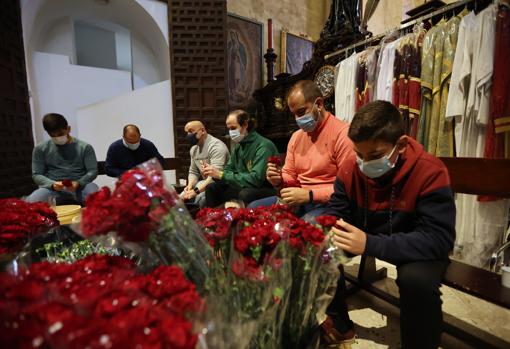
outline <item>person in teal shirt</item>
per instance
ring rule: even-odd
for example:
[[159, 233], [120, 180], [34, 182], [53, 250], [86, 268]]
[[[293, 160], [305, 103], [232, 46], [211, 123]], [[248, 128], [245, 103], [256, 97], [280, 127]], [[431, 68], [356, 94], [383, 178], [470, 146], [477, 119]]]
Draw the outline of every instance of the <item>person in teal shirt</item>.
[[98, 187], [93, 181], [97, 176], [98, 172], [96, 155], [92, 146], [70, 135], [71, 129], [63, 115], [52, 113], [44, 116], [43, 121], [43, 127], [51, 138], [34, 147], [32, 159], [32, 172], [33, 180], [40, 187], [30, 194], [26, 200], [30, 202], [48, 202], [50, 197], [55, 197], [56, 203], [60, 204], [71, 201], [75, 201], [83, 205], [86, 197], [92, 193], [97, 191]]
[[254, 130], [254, 120], [243, 110], [234, 110], [227, 116], [226, 123], [231, 141], [235, 144], [231, 156], [224, 169], [220, 170], [209, 164], [203, 165], [202, 172], [204, 177], [210, 176], [216, 181], [206, 188], [206, 207], [216, 207], [230, 200], [236, 199], [242, 201], [246, 205], [255, 200], [274, 195], [276, 191], [266, 179], [267, 160], [278, 153], [276, 146], [268, 139], [262, 136]]

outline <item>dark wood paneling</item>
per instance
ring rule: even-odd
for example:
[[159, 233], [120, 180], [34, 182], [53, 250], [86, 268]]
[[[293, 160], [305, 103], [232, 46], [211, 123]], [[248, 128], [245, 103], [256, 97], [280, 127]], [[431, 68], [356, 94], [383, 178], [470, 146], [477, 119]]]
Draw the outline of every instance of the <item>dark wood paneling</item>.
[[496, 159], [474, 158], [452, 158], [444, 157], [440, 158], [448, 169], [451, 181], [453, 191], [457, 193], [461, 193], [479, 195], [489, 195], [510, 198], [510, 159]]
[[204, 123], [212, 135], [220, 137], [226, 133], [225, 120], [227, 109], [226, 49], [226, 25], [227, 13], [225, 0], [168, 0], [170, 49], [172, 80], [175, 138], [176, 142], [176, 157], [183, 159], [183, 164], [178, 172], [179, 178], [187, 178], [187, 171], [189, 164], [189, 152], [190, 144], [185, 141], [184, 126], [188, 121], [198, 119]]
[[23, 42], [22, 36], [21, 17], [19, 0], [1, 0], [0, 5], [0, 197], [20, 196], [28, 194], [35, 188], [31, 176], [31, 157], [33, 146], [32, 124], [28, 99], [28, 93]]

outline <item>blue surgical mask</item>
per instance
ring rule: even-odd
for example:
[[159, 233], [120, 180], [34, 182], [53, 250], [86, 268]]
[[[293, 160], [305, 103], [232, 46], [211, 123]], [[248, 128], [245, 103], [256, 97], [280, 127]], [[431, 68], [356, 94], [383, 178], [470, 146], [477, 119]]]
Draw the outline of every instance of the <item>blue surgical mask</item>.
[[368, 177], [373, 179], [378, 178], [389, 172], [390, 170], [394, 168], [397, 160], [392, 165], [390, 159], [397, 146], [396, 144], [390, 154], [384, 156], [378, 159], [367, 161], [362, 160], [358, 155], [356, 161], [361, 172]]
[[235, 129], [233, 130], [229, 130], [229, 134], [232, 141], [236, 143], [240, 143], [244, 138], [246, 136], [240, 133], [240, 129]]
[[198, 139], [196, 134], [194, 133], [188, 133], [186, 136], [186, 140], [193, 146], [197, 144], [199, 140]]
[[312, 132], [316, 129], [317, 125], [317, 121], [314, 117], [313, 111], [315, 106], [315, 103], [314, 105], [311, 112], [300, 117], [295, 120], [297, 124], [303, 131], [308, 133]]

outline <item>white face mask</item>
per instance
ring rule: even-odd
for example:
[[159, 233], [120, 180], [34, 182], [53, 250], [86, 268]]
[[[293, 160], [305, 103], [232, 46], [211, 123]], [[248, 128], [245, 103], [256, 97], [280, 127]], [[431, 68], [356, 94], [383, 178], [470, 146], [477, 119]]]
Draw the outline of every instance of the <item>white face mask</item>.
[[54, 144], [59, 145], [65, 145], [67, 143], [68, 139], [68, 135], [63, 135], [65, 136], [51, 137], [51, 138], [54, 143]]
[[246, 136], [240, 133], [240, 129], [235, 129], [233, 130], [229, 130], [229, 134], [232, 141], [236, 143], [240, 143], [244, 138]]
[[123, 137], [123, 141], [124, 147], [125, 145], [128, 149], [133, 150], [137, 150], [140, 145], [140, 141], [136, 143], [130, 143], [126, 142], [124, 138]]
[[390, 161], [390, 159], [397, 147], [397, 144], [393, 149], [390, 154], [384, 156], [378, 159], [367, 161], [362, 160], [358, 155], [356, 161], [361, 172], [370, 178], [378, 178], [382, 176], [388, 172], [395, 167], [396, 162], [398, 159], [392, 164]]

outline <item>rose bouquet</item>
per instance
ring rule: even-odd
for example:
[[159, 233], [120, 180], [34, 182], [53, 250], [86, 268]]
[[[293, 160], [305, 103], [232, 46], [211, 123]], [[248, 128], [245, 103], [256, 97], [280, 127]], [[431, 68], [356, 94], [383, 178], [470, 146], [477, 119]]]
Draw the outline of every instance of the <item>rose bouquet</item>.
[[72, 264], [64, 263], [55, 264], [46, 262], [33, 264], [28, 270], [21, 271], [17, 277], [6, 273], [0, 274], [0, 291], [3, 296], [0, 300], [0, 335], [3, 345], [7, 348], [124, 348], [131, 347], [185, 349], [195, 348], [197, 337], [192, 330], [192, 324], [188, 319], [201, 311], [203, 303], [193, 284], [188, 281], [181, 270], [174, 266], [161, 266], [145, 275], [138, 272], [133, 261], [120, 257], [91, 255]]
[[112, 239], [119, 242], [124, 247], [129, 246], [139, 254], [142, 262], [149, 265], [151, 261], [157, 260], [158, 264], [177, 264], [184, 270], [188, 278], [196, 284], [200, 290], [204, 287], [212, 257], [212, 252], [206, 240], [191, 217], [174, 189], [165, 186], [162, 168], [157, 160], [152, 159], [132, 170], [125, 172], [117, 183], [114, 192], [105, 187], [87, 198], [86, 207], [82, 215], [81, 229], [84, 236], [88, 237], [106, 235], [103, 239]]
[[215, 260], [225, 267], [228, 265], [231, 245], [231, 236], [232, 224], [235, 224], [238, 216], [238, 210], [233, 208], [225, 209], [204, 208], [198, 212], [195, 218], [196, 223], [201, 227], [204, 235], [212, 249], [214, 250]]
[[315, 224], [296, 219], [282, 223], [282, 228], [288, 232], [290, 246], [292, 250], [292, 277], [293, 281], [289, 302], [293, 305], [287, 309], [284, 326], [284, 347], [303, 348], [308, 346], [315, 330], [325, 318], [325, 312], [335, 291], [339, 274], [338, 264], [346, 260], [340, 260], [337, 256], [338, 251], [332, 245], [329, 231], [336, 222], [336, 218], [331, 216], [322, 216], [316, 218]]
[[209, 311], [208, 326], [211, 330], [204, 340], [208, 348], [281, 348], [282, 323], [286, 308], [290, 286], [290, 262], [286, 245], [282, 242], [285, 238], [279, 230], [278, 217], [293, 216], [286, 207], [274, 206], [270, 208], [244, 209], [206, 209], [199, 212], [197, 221], [213, 246], [223, 245], [222, 249], [230, 249], [224, 255], [217, 254], [214, 263], [218, 265], [210, 275], [207, 302]]
[[46, 232], [52, 228], [59, 225], [56, 213], [50, 208], [48, 204], [40, 202], [36, 203], [29, 203], [19, 199], [12, 198], [10, 199], [0, 199], [0, 255], [11, 254], [17, 252], [33, 237]]

